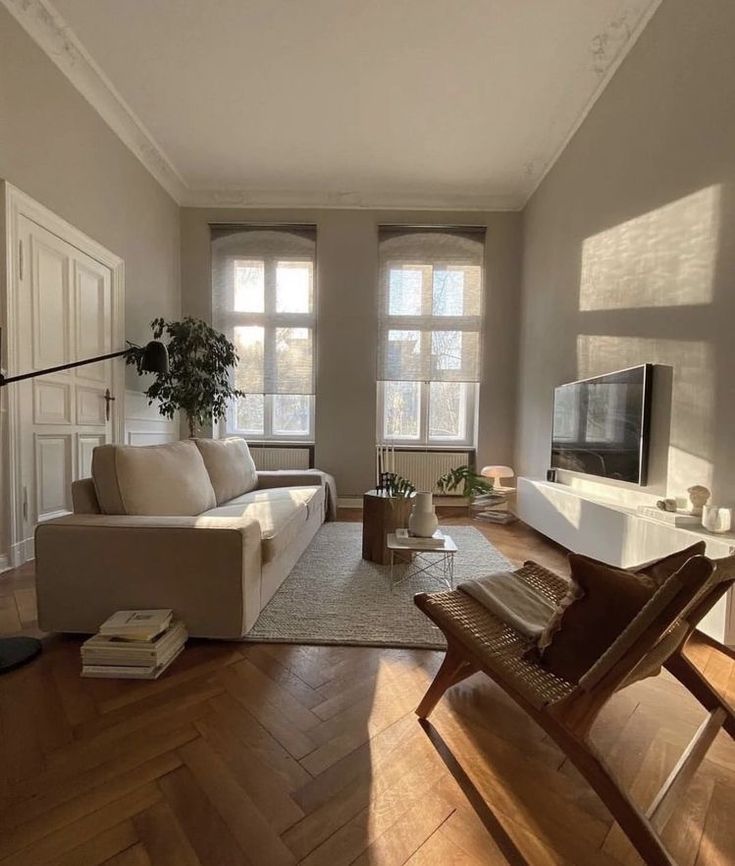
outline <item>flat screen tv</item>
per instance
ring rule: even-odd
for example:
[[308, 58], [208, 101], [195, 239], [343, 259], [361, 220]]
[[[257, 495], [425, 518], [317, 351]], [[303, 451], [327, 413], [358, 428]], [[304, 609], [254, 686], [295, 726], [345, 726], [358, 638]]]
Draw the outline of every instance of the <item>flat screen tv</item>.
[[647, 364], [559, 386], [555, 388], [551, 467], [645, 485], [650, 419], [651, 389], [653, 365]]

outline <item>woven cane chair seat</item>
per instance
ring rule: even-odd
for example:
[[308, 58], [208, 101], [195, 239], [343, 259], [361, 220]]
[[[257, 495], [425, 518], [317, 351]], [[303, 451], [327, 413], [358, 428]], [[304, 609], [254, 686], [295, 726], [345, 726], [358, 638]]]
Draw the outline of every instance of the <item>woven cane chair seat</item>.
[[[418, 605], [448, 636], [460, 642], [482, 664], [492, 669], [503, 682], [517, 691], [535, 707], [540, 708], [563, 698], [575, 690], [576, 686], [548, 671], [526, 654], [533, 642], [494, 615], [472, 597], [459, 590], [419, 596]], [[559, 602], [568, 589], [568, 582], [534, 562], [528, 562], [514, 573], [520, 579], [555, 603]]]

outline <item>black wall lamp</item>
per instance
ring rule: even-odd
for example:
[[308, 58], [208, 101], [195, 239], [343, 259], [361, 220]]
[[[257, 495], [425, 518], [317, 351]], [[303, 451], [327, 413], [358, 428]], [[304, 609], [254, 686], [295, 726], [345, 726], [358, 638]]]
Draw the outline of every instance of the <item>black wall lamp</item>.
[[[12, 376], [5, 376], [0, 369], [0, 387], [11, 383], [90, 364], [114, 358], [126, 356], [139, 349], [137, 345], [132, 344], [126, 349], [82, 360], [59, 365], [52, 367]], [[162, 342], [153, 340], [149, 342], [143, 349], [142, 364], [142, 371], [160, 374], [168, 374], [169, 366], [168, 353], [166, 347]], [[2, 329], [0, 329], [0, 358], [2, 350]]]
[[[8, 672], [30, 661], [40, 653], [42, 646], [40, 641], [34, 638], [20, 636], [0, 638], [0, 674]], [[0, 367], [0, 388], [11, 383], [25, 380], [48, 374], [128, 355], [140, 351], [140, 347], [130, 344], [126, 349], [86, 359], [13, 376], [5, 376]], [[153, 340], [142, 349], [141, 369], [145, 372], [164, 374], [169, 372], [169, 360], [166, 346], [162, 342]], [[2, 331], [0, 327], [0, 359], [2, 356]]]

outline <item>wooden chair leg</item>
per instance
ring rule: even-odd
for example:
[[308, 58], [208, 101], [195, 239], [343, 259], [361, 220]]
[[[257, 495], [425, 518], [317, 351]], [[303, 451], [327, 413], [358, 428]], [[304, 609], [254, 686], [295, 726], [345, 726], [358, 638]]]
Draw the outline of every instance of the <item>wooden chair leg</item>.
[[714, 689], [700, 672], [680, 651], [668, 659], [664, 665], [695, 698], [710, 712], [717, 709], [722, 709], [726, 715], [722, 728], [735, 740], [735, 711], [721, 695]]
[[647, 866], [677, 866], [676, 862], [667, 851], [655, 829], [644, 814], [621, 787], [610, 770], [602, 759], [588, 743], [578, 739], [562, 728], [554, 728], [544, 725], [544, 727], [562, 749], [600, 798], [638, 852]]
[[447, 689], [465, 679], [478, 670], [477, 666], [471, 663], [457, 646], [449, 642], [445, 657], [433, 681], [416, 710], [417, 716], [421, 719], [427, 719]]

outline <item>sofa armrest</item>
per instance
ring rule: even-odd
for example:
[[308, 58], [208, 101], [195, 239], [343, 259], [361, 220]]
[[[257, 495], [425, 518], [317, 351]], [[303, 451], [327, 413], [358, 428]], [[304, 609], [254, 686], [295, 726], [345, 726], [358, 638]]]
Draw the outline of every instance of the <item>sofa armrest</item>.
[[118, 609], [172, 608], [194, 637], [238, 638], [249, 630], [260, 611], [261, 573], [261, 534], [259, 522], [245, 517], [156, 517], [79, 514], [42, 523], [36, 529], [36, 571], [39, 623], [44, 630], [89, 633], [96, 631], [102, 621]]
[[257, 471], [258, 482], [257, 489], [265, 489], [282, 487], [303, 486], [324, 486], [325, 482], [322, 474], [316, 471], [308, 470], [275, 470], [271, 471]]
[[94, 485], [93, 478], [85, 478], [79, 480], [73, 481], [71, 486], [73, 510], [75, 514], [100, 514], [101, 512]]
[[263, 489], [290, 486], [324, 486], [326, 500], [325, 504], [326, 520], [333, 521], [337, 519], [337, 493], [335, 479], [329, 473], [316, 469], [308, 470], [287, 470], [257, 471], [258, 482], [257, 489]]

